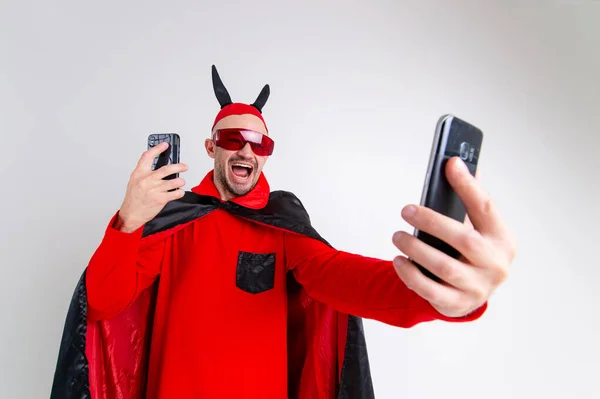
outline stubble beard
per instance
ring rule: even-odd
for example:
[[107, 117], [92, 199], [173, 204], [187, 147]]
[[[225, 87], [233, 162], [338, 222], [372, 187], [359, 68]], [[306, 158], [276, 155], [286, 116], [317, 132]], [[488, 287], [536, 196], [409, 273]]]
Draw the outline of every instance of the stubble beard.
[[220, 183], [221, 187], [226, 190], [227, 194], [236, 197], [242, 196], [250, 192], [254, 188], [257, 183], [259, 174], [255, 168], [253, 171], [253, 179], [248, 187], [237, 187], [229, 182], [227, 179], [227, 175], [229, 167], [228, 163], [225, 168], [221, 165], [215, 165], [215, 176], [216, 180]]

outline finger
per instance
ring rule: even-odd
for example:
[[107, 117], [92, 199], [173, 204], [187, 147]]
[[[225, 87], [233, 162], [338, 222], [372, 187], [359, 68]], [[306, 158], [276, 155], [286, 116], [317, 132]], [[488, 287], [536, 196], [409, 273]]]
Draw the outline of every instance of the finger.
[[163, 192], [167, 192], [170, 190], [177, 189], [182, 187], [185, 185], [185, 181], [183, 178], [179, 177], [179, 178], [164, 180], [161, 182], [157, 188], [158, 191]]
[[[470, 228], [474, 228], [474, 227], [469, 217], [468, 212], [465, 216], [464, 222], [466, 226]], [[481, 182], [481, 169], [477, 167], [475, 175], [475, 179], [477, 182]]]
[[474, 229], [474, 227], [468, 215], [468, 214], [465, 215], [464, 224], [469, 228]]
[[188, 169], [187, 165], [182, 163], [172, 164], [166, 165], [154, 171], [153, 173], [156, 179], [162, 179], [173, 174], [180, 173], [187, 171]]
[[403, 256], [399, 256], [394, 259], [393, 263], [397, 274], [407, 287], [432, 304], [438, 306], [448, 306], [452, 304], [458, 303], [462, 300], [463, 294], [456, 288], [438, 283], [426, 276], [409, 260]]
[[411, 259], [450, 285], [462, 291], [466, 291], [472, 283], [474, 277], [473, 268], [453, 258], [439, 250], [423, 242], [416, 237], [405, 232], [399, 232], [394, 235], [393, 240], [398, 249], [405, 254]]
[[488, 264], [489, 258], [488, 244], [485, 237], [479, 232], [465, 224], [437, 212], [429, 208], [423, 206], [409, 205], [403, 209], [402, 214], [403, 219], [417, 229], [439, 239], [452, 247], [473, 263], [477, 265]]
[[149, 149], [143, 153], [138, 162], [136, 169], [141, 169], [145, 171], [150, 171], [153, 163], [154, 159], [167, 149], [169, 144], [167, 142], [163, 142]]
[[494, 235], [498, 237], [502, 236], [505, 230], [502, 220], [490, 196], [483, 190], [478, 181], [474, 178], [466, 167], [465, 163], [459, 157], [454, 157], [447, 162], [446, 173], [449, 183], [462, 201], [469, 216], [470, 221], [477, 230], [484, 234]]
[[185, 194], [185, 190], [179, 189], [176, 190], [164, 193], [165, 198], [167, 202], [168, 202], [182, 198]]

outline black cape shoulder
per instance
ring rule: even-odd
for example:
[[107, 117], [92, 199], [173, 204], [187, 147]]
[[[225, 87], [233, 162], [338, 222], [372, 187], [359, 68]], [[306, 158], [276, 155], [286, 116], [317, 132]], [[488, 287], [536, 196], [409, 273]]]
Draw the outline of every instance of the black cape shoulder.
[[244, 207], [232, 202], [223, 203], [214, 197], [200, 195], [187, 191], [181, 199], [169, 202], [154, 219], [146, 224], [143, 232], [144, 236], [175, 227], [180, 224], [189, 222], [205, 215], [217, 209], [222, 209], [241, 217], [308, 236], [319, 240], [330, 245], [313, 227], [308, 213], [302, 203], [293, 193], [286, 191], [275, 191], [271, 192], [267, 205], [260, 209], [252, 209]]

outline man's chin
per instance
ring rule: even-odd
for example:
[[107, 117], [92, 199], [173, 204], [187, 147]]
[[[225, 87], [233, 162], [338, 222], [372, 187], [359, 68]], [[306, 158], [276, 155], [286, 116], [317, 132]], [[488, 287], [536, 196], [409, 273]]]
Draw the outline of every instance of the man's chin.
[[250, 192], [254, 188], [255, 182], [249, 178], [247, 181], [243, 182], [237, 181], [234, 179], [229, 178], [227, 182], [228, 188], [229, 191], [236, 196], [242, 196]]

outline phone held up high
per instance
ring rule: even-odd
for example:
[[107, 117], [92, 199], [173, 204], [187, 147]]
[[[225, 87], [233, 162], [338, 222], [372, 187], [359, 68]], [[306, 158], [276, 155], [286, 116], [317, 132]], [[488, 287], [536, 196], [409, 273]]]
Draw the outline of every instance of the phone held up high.
[[[156, 170], [166, 165], [172, 164], [176, 164], [180, 162], [180, 138], [178, 134], [174, 133], [162, 133], [158, 134], [150, 134], [148, 137], [148, 141], [147, 145], [149, 149], [166, 141], [169, 145], [166, 150], [153, 160], [152, 170]], [[177, 178], [180, 174], [176, 173], [165, 177], [164, 180]]]
[[[450, 185], [446, 177], [445, 170], [448, 160], [456, 156], [460, 157], [466, 164], [471, 174], [475, 176], [480, 155], [483, 137], [482, 131], [471, 124], [452, 115], [444, 115], [438, 121], [436, 128], [421, 198], [421, 205], [463, 223], [466, 216], [466, 208], [459, 197]], [[427, 244], [455, 258], [460, 257], [460, 252], [438, 238], [419, 230], [415, 228], [414, 235]], [[439, 282], [439, 278], [425, 268], [413, 261], [425, 275]]]

